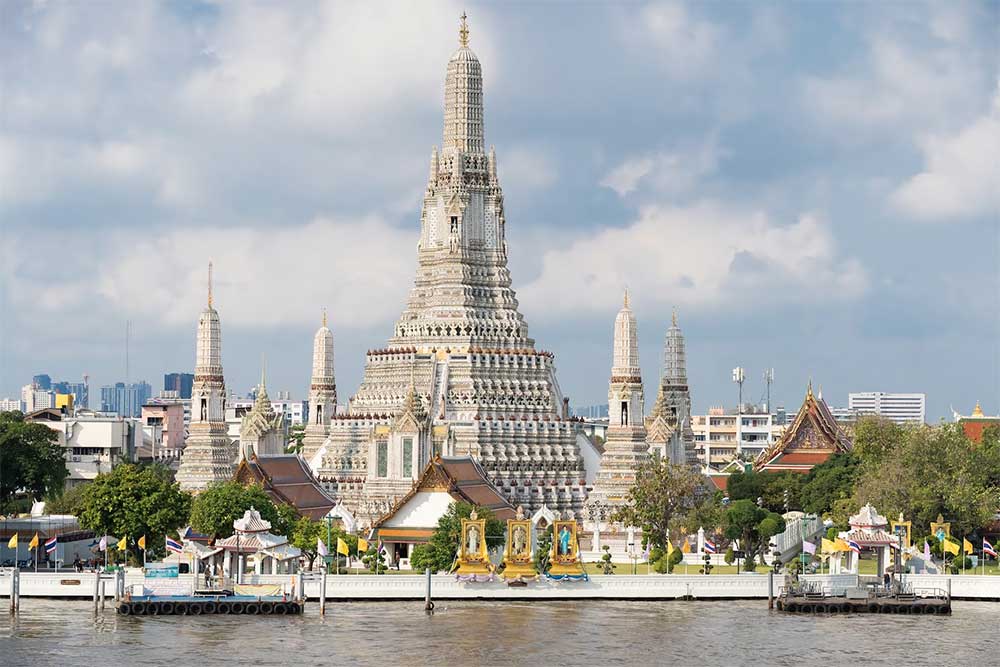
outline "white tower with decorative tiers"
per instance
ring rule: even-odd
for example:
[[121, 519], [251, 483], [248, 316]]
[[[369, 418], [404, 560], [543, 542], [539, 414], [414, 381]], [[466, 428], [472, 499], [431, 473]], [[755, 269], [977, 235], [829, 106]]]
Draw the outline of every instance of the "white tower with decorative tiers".
[[594, 486], [588, 498], [588, 505], [618, 506], [624, 502], [627, 494], [634, 484], [638, 466], [649, 458], [644, 421], [644, 398], [639, 357], [637, 323], [629, 302], [629, 296], [626, 289], [623, 307], [616, 317], [614, 329], [613, 362], [609, 387], [609, 424], [604, 448]]
[[691, 401], [686, 370], [685, 342], [674, 311], [671, 325], [666, 334], [664, 346], [664, 367], [656, 401], [646, 424], [650, 451], [654, 452], [676, 464], [699, 465], [695, 445], [694, 433], [691, 427]]
[[212, 285], [212, 266], [210, 262], [209, 269], [207, 306], [199, 318], [196, 347], [196, 362], [191, 401], [191, 419], [188, 436], [182, 455], [176, 478], [182, 489], [196, 492], [203, 490], [211, 483], [230, 480], [233, 476], [236, 451], [228, 436], [228, 431], [225, 419], [225, 388], [221, 358], [221, 332], [219, 315], [213, 306]]
[[309, 420], [303, 441], [303, 457], [308, 461], [323, 444], [329, 431], [330, 418], [335, 417], [337, 398], [334, 364], [334, 340], [332, 332], [327, 323], [327, 315], [324, 308], [321, 327], [317, 331], [314, 337], [312, 369], [309, 396]]
[[[448, 61], [445, 88], [443, 148], [433, 150], [421, 216], [417, 274], [407, 304], [385, 349], [368, 351], [363, 382], [349, 402], [347, 413], [333, 417], [327, 441], [308, 459], [319, 479], [363, 520], [378, 516], [411, 488], [413, 471], [422, 469], [434, 454], [475, 456], [499, 490], [514, 504], [532, 511], [546, 504], [551, 509], [580, 511], [585, 497], [585, 473], [577, 438], [586, 438], [568, 417], [556, 378], [552, 354], [537, 350], [518, 307], [507, 266], [504, 201], [498, 178], [495, 150], [485, 153], [482, 74], [480, 62], [468, 45], [468, 31], [463, 14], [459, 48]], [[423, 431], [400, 440], [395, 430], [400, 423]], [[405, 466], [394, 458], [409, 455], [417, 458]], [[419, 420], [399, 417], [418, 412]]]

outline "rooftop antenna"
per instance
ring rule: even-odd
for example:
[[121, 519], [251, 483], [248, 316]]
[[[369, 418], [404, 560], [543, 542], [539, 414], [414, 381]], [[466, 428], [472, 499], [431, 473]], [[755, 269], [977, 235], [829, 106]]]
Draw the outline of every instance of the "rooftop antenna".
[[770, 392], [771, 385], [774, 380], [774, 368], [768, 368], [763, 373], [763, 378], [766, 384], [767, 389], [766, 392], [766, 408], [770, 413], [771, 409]]

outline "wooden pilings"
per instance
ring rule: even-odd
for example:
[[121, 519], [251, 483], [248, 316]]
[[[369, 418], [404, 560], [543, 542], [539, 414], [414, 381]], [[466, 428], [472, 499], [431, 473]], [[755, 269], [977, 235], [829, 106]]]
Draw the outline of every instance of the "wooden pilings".
[[19, 608], [20, 590], [20, 571], [18, 568], [14, 568], [11, 572], [10, 589], [10, 612], [12, 615], [17, 613]]

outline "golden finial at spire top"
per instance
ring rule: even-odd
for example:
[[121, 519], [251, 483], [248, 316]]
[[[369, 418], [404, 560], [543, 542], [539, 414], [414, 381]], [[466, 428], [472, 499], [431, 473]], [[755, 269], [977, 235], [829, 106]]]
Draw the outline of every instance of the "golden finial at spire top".
[[213, 305], [213, 287], [212, 280], [213, 264], [211, 259], [208, 264], [208, 293], [207, 304], [210, 309]]
[[627, 287], [626, 287], [624, 291], [623, 306], [625, 309], [630, 308], [630, 304], [629, 291]]
[[327, 311], [326, 307], [322, 307], [322, 325], [323, 327], [327, 327]]
[[459, 32], [459, 39], [461, 47], [468, 47], [468, 41], [469, 31], [467, 25], [467, 16], [464, 10], [461, 16], [461, 24]]
[[813, 395], [812, 380], [810, 377], [808, 384], [807, 395], [807, 397], [812, 397]]
[[678, 326], [677, 317], [677, 310], [675, 305], [672, 309], [672, 326], [676, 327]]
[[982, 409], [979, 401], [978, 400], [971, 416], [974, 417], [984, 417], [984, 413]]

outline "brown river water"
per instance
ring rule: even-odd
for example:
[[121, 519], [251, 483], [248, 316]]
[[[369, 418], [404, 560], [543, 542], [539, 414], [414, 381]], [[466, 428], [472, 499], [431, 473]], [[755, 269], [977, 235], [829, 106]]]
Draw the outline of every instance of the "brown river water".
[[319, 617], [317, 604], [311, 603], [303, 617], [218, 616], [118, 617], [111, 609], [95, 617], [90, 603], [23, 598], [21, 611], [15, 618], [0, 610], [0, 665], [29, 666], [174, 664], [182, 666], [235, 664], [278, 665], [511, 665], [766, 665], [960, 665], [971, 667], [1000, 664], [1000, 603], [955, 602], [952, 616], [868, 615], [838, 616], [785, 615], [768, 611], [764, 601], [700, 602], [617, 602], [609, 601], [492, 603], [440, 601], [433, 615], [425, 614], [422, 602], [342, 603], [329, 605], [326, 617]]

